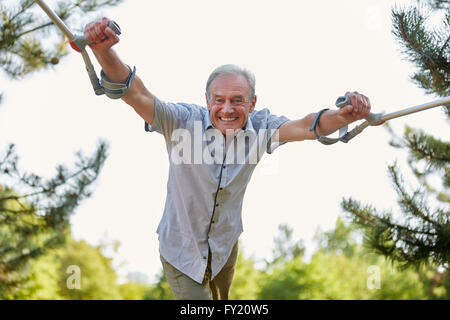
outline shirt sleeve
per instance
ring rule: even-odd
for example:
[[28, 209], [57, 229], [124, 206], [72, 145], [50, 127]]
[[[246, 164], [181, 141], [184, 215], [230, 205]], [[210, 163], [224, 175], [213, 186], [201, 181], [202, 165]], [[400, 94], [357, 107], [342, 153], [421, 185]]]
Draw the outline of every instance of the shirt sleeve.
[[266, 133], [267, 148], [266, 150], [269, 155], [277, 148], [286, 142], [273, 141], [274, 135], [282, 124], [290, 120], [284, 116], [278, 116], [273, 114], [266, 108], [261, 110], [252, 112], [252, 122], [256, 130], [264, 129]]
[[145, 122], [145, 131], [150, 132], [156, 131], [164, 136], [166, 140], [171, 138], [173, 131], [179, 128], [183, 128], [188, 120], [191, 116], [192, 110], [189, 106], [185, 104], [164, 102], [160, 100], [155, 96], [155, 109], [153, 121], [151, 125]]

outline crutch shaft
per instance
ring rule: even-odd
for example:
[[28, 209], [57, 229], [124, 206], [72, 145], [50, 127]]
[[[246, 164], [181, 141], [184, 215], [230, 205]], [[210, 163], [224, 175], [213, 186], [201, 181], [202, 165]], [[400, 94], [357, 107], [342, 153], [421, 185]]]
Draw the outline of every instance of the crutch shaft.
[[385, 121], [400, 117], [414, 113], [426, 110], [432, 108], [444, 105], [450, 103], [450, 97], [446, 97], [446, 98], [439, 99], [428, 103], [426, 103], [408, 108], [404, 109], [398, 111], [383, 115], [381, 118], [382, 121]]
[[[65, 24], [53, 10], [49, 7], [47, 5], [44, 1], [40, 0], [34, 0], [42, 9], [59, 29], [66, 35], [69, 40], [69, 43], [74, 50], [81, 52], [85, 49], [86, 46], [90, 44], [84, 35], [74, 35]], [[119, 25], [113, 21], [109, 21], [108, 25], [116, 34], [120, 35], [121, 31]]]
[[35, 0], [35, 1], [42, 9], [48, 16], [59, 29], [66, 35], [69, 40], [73, 40], [74, 36], [73, 34], [68, 28], [65, 24], [54, 12], [54, 11], [47, 6], [46, 3], [40, 0]]

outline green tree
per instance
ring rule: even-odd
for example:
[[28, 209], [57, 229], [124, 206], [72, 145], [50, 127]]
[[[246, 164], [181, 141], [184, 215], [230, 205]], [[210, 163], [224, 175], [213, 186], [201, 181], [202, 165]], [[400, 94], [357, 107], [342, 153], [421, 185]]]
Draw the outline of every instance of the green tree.
[[[50, 251], [31, 262], [28, 269], [29, 276], [9, 299], [57, 300], [61, 299], [72, 300], [98, 300], [109, 299], [142, 300], [150, 287], [148, 284], [131, 281], [119, 284], [117, 274], [112, 263], [113, 259], [104, 255], [107, 250], [111, 256], [111, 248], [116, 254], [116, 243], [109, 242], [94, 246], [82, 240], [77, 241], [68, 236], [67, 246]], [[79, 275], [79, 287], [77, 287], [77, 279]]]
[[272, 260], [266, 260], [266, 269], [270, 270], [271, 268], [275, 267], [279, 264], [294, 259], [299, 256], [303, 256], [305, 251], [304, 243], [301, 239], [297, 241], [293, 240], [293, 230], [289, 226], [285, 224], [281, 224], [278, 228], [279, 233], [274, 239], [274, 248], [272, 251]]
[[[45, 254], [48, 250], [62, 246], [69, 232], [69, 218], [81, 202], [91, 195], [90, 187], [97, 178], [106, 158], [107, 143], [100, 141], [96, 151], [89, 158], [78, 152], [74, 171], [62, 165], [57, 167], [57, 173], [54, 178], [46, 179], [32, 173], [25, 172], [18, 167], [18, 159], [13, 143], [8, 146], [4, 156], [0, 157], [0, 174], [1, 180], [0, 190], [0, 298], [14, 297], [18, 290], [22, 290], [29, 277], [30, 262]], [[35, 10], [36, 5], [33, 0], [22, 0], [16, 2], [0, 3], [0, 65], [5, 75], [13, 79], [21, 79], [27, 75], [58, 63], [59, 59], [67, 54], [66, 39], [41, 10]], [[58, 2], [55, 12], [72, 27], [80, 27], [84, 18], [89, 18], [87, 14], [102, 8], [117, 5], [121, 0], [63, 0]], [[0, 92], [0, 103], [4, 94]]]
[[[0, 4], [1, 15], [0, 22], [0, 60], [3, 71], [12, 78], [19, 79], [35, 71], [57, 64], [61, 58], [67, 55], [67, 40], [64, 36], [41, 10], [32, 10], [37, 6], [34, 0], [22, 0], [18, 3], [14, 3], [7, 8], [4, 4]], [[68, 25], [80, 29], [83, 18], [87, 14], [101, 9], [119, 4], [123, 0], [60, 0], [54, 9], [55, 13]], [[49, 43], [49, 38], [54, 40]]]
[[299, 299], [299, 293], [310, 290], [307, 283], [305, 282], [307, 269], [307, 265], [299, 255], [296, 259], [279, 264], [270, 271], [265, 273], [262, 278], [257, 298], [259, 299], [282, 300], [295, 300]]
[[[46, 69], [59, 63], [60, 59], [68, 54], [67, 45], [67, 40], [62, 33], [41, 10], [33, 10], [37, 5], [34, 0], [21, 0], [16, 2], [11, 2], [8, 7], [0, 1], [0, 65], [5, 75], [12, 79], [22, 79], [27, 75], [42, 69]], [[66, 24], [75, 30], [81, 30], [82, 23], [87, 21], [89, 14], [101, 9], [118, 5], [124, 0], [59, 0], [53, 10]], [[0, 91], [0, 105], [5, 94]]]
[[343, 254], [350, 257], [353, 256], [358, 249], [357, 238], [359, 237], [359, 233], [354, 225], [346, 225], [344, 221], [339, 217], [338, 217], [335, 228], [328, 232], [323, 232], [318, 229], [315, 235], [314, 240], [318, 245], [321, 250], [325, 252], [339, 254]]
[[[405, 58], [415, 65], [417, 71], [411, 76], [411, 80], [417, 85], [429, 94], [435, 94], [444, 97], [450, 95], [450, 48], [449, 44], [450, 38], [450, 1], [446, 0], [429, 0], [425, 1], [418, 1], [419, 7], [400, 8], [396, 7], [392, 10], [393, 24], [393, 34], [401, 46]], [[443, 13], [443, 18], [442, 25], [432, 30], [428, 29], [426, 24], [433, 12], [436, 14]]]
[[148, 292], [149, 287], [147, 284], [131, 282], [127, 282], [119, 285], [119, 292], [122, 300], [143, 300], [146, 296], [147, 290]]
[[107, 155], [107, 146], [106, 142], [100, 142], [96, 152], [91, 156], [85, 156], [79, 151], [76, 156], [77, 160], [73, 170], [59, 164], [55, 177], [47, 179], [20, 169], [18, 163], [18, 158], [11, 144], [4, 156], [0, 158], [0, 174], [4, 181], [9, 181], [20, 193], [16, 192], [3, 185], [0, 195], [0, 297], [8, 297], [26, 281], [29, 275], [28, 270], [31, 261], [43, 255], [49, 250], [62, 246], [70, 232], [70, 217], [82, 201], [91, 196], [91, 185], [96, 181]]
[[317, 232], [315, 239], [318, 247], [308, 262], [300, 255], [280, 263], [272, 270], [264, 272], [257, 299], [303, 299], [331, 299], [335, 300], [352, 299], [426, 299], [430, 297], [428, 290], [429, 279], [428, 275], [411, 270], [397, 270], [383, 257], [369, 252], [358, 243], [359, 234], [354, 226], [345, 224], [342, 220], [338, 219], [335, 229], [329, 232]]
[[257, 297], [260, 299], [297, 299], [300, 291], [304, 290], [305, 283], [303, 283], [305, 268], [304, 255], [305, 249], [302, 240], [296, 241], [293, 238], [293, 230], [287, 225], [283, 224], [278, 227], [278, 234], [274, 239], [274, 248], [272, 251], [272, 258], [266, 261], [266, 265], [264, 270], [260, 277], [260, 286]]
[[238, 256], [237, 263], [229, 298], [233, 300], [253, 300], [257, 298], [258, 293], [262, 278], [262, 272], [255, 267], [255, 260], [250, 257], [246, 258], [244, 254], [245, 254], [245, 250], [240, 247]]
[[[429, 298], [427, 293], [428, 283], [424, 274], [417, 270], [398, 270], [384, 257], [374, 253], [359, 244], [361, 240], [361, 231], [354, 225], [345, 223], [342, 219], [338, 218], [334, 229], [328, 232], [318, 232], [315, 239], [319, 248], [312, 257], [310, 265], [315, 267], [317, 273], [322, 274], [324, 281], [329, 284], [321, 294], [326, 293], [326, 298], [333, 299], [425, 299]], [[374, 277], [376, 281], [371, 281]]]
[[[448, 189], [450, 185], [450, 144], [421, 130], [406, 127], [403, 137], [399, 138], [390, 130], [392, 135], [391, 146], [406, 150], [408, 154], [408, 164], [418, 183], [416, 187], [410, 187], [401, 174], [397, 164], [389, 165], [389, 174], [398, 197], [400, 216], [395, 218], [392, 211], [380, 212], [370, 205], [365, 205], [351, 198], [342, 200], [341, 207], [350, 213], [355, 223], [365, 231], [365, 244], [403, 267], [429, 265], [440, 266], [442, 273], [439, 277], [444, 283], [449, 276], [450, 256], [450, 197]], [[422, 7], [396, 8], [392, 9], [393, 25], [393, 33], [403, 50], [404, 56], [416, 66], [417, 70], [411, 77], [412, 81], [428, 93], [440, 96], [450, 96], [450, 2], [442, 0], [429, 0], [422, 3]], [[441, 27], [431, 30], [427, 27], [428, 18], [433, 14], [442, 14], [443, 20]], [[450, 119], [450, 105], [445, 106], [447, 120]]]
[[60, 280], [60, 274], [61, 264], [55, 251], [55, 249], [35, 259], [29, 263], [29, 267], [27, 269], [28, 277], [23, 281], [21, 283], [20, 287], [13, 291], [13, 292], [7, 299], [26, 300], [59, 300], [64, 298], [60, 294], [60, 290], [59, 286]]
[[165, 276], [163, 271], [161, 269], [161, 271], [157, 277], [157, 279], [156, 283], [150, 286], [147, 290], [144, 295], [144, 299], [147, 300], [174, 300], [174, 297], [170, 288], [170, 286]]
[[[83, 240], [77, 241], [70, 239], [65, 248], [58, 253], [58, 258], [61, 262], [59, 281], [60, 294], [64, 299], [79, 300], [102, 300], [121, 299], [120, 287], [117, 281], [118, 277], [112, 266], [112, 259], [104, 256], [100, 247], [93, 247]], [[80, 288], [75, 287], [76, 281], [70, 285], [70, 277], [77, 273], [70, 270], [79, 270]]]

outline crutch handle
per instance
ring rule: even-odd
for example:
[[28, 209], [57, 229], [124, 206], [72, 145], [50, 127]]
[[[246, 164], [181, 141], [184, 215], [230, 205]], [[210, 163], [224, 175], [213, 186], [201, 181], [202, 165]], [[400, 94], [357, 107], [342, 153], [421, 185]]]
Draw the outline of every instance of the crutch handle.
[[[339, 141], [346, 143], [358, 135], [365, 129], [370, 126], [377, 126], [382, 124], [386, 121], [400, 117], [432, 108], [445, 105], [450, 103], [450, 96], [443, 98], [427, 103], [411, 107], [390, 113], [387, 114], [383, 113], [370, 113], [369, 117], [362, 123], [358, 125], [350, 131], [346, 133], [342, 137], [341, 135], [337, 138], [320, 137], [318, 141], [324, 144], [329, 145], [333, 144]], [[347, 105], [351, 104], [349, 98], [345, 96], [342, 96], [337, 99], [335, 103], [337, 107], [341, 108]], [[345, 130], [347, 130], [347, 126], [344, 126]]]
[[[85, 35], [74, 35], [74, 39], [69, 41], [70, 46], [76, 51], [80, 52], [84, 50], [87, 45], [92, 44], [87, 39]], [[121, 30], [118, 24], [114, 21], [110, 20], [108, 24], [108, 27], [112, 29], [117, 35], [121, 35]]]
[[349, 97], [345, 96], [339, 96], [335, 103], [336, 107], [341, 108], [347, 105], [351, 105], [351, 102]]
[[108, 24], [108, 28], [109, 27], [118, 35], [122, 34], [121, 33], [121, 30], [119, 26], [115, 21], [111, 20], [110, 20]]
[[[380, 125], [384, 123], [385, 122], [381, 120], [381, 116], [384, 114], [380, 113], [376, 114], [371, 112], [367, 118], [366, 119], [369, 123], [369, 124], [373, 126]], [[341, 108], [347, 105], [351, 105], [351, 102], [349, 97], [345, 96], [340, 96], [336, 101], [335, 105], [339, 108]]]

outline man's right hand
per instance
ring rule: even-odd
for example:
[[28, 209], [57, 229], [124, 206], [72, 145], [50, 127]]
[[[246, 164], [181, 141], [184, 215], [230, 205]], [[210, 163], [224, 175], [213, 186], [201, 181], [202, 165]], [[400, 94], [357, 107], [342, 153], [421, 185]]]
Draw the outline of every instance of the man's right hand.
[[104, 17], [104, 18], [94, 21], [90, 23], [85, 26], [84, 34], [89, 42], [91, 42], [90, 46], [92, 50], [97, 52], [104, 51], [110, 48], [119, 42], [120, 40], [118, 36], [112, 29], [107, 26], [110, 21], [108, 18]]
[[[130, 68], [122, 62], [115, 51], [112, 47], [119, 42], [119, 38], [113, 30], [108, 27], [109, 18], [104, 18], [87, 24], [85, 28], [84, 33], [88, 41], [93, 43], [89, 45], [107, 77], [111, 82], [120, 83], [125, 83], [131, 72]], [[137, 113], [151, 126], [154, 116], [154, 97], [145, 87], [141, 79], [136, 74], [126, 95], [122, 97], [122, 100], [134, 108]]]

